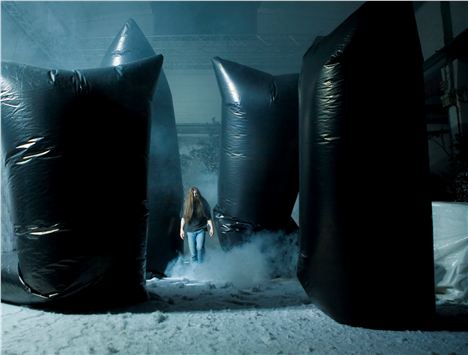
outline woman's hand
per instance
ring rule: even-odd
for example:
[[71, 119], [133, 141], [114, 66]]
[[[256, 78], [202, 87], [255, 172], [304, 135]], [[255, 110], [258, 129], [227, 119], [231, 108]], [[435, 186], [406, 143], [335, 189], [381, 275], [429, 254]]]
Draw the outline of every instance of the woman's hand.
[[184, 240], [185, 233], [184, 232], [185, 220], [182, 216], [180, 224], [180, 234], [179, 234], [181, 239]]
[[207, 223], [209, 227], [209, 233], [210, 237], [213, 237], [214, 235], [214, 229], [213, 224], [211, 219], [207, 221]]

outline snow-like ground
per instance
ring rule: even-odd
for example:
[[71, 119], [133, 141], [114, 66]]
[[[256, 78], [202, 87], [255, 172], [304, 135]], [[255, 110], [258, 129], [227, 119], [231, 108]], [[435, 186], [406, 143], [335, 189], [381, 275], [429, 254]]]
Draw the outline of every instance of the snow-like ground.
[[[146, 284], [152, 298], [147, 302], [99, 313], [69, 314], [40, 310], [2, 303], [2, 354], [127, 354], [306, 354], [468, 354], [468, 313], [463, 306], [445, 307], [445, 315], [433, 330], [396, 331], [386, 330], [374, 330], [343, 325], [336, 322], [310, 303], [306, 294], [288, 266], [295, 266], [295, 249], [288, 245], [289, 254], [279, 248], [275, 248], [280, 254], [266, 254], [263, 243], [254, 243], [227, 253], [208, 248], [205, 264], [189, 265], [181, 259], [174, 263], [168, 273], [170, 277], [161, 280], [152, 279]], [[282, 263], [283, 277], [272, 278], [272, 270], [279, 259]]]
[[463, 331], [403, 331], [371, 330], [338, 324], [311, 304], [297, 280], [280, 278], [248, 288], [238, 288], [229, 283], [197, 282], [186, 279], [169, 278], [162, 280], [153, 279], [148, 282], [148, 288], [153, 296], [148, 302], [100, 314], [63, 314], [31, 309], [2, 303], [2, 354], [213, 354], [305, 354], [309, 353], [326, 354], [468, 354], [468, 327]]

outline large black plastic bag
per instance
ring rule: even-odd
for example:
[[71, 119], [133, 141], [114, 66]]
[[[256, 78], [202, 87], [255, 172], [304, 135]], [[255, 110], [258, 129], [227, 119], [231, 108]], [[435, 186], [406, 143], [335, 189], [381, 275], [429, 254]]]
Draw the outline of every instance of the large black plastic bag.
[[429, 164], [423, 107], [424, 103], [422, 58], [417, 29], [411, 3], [377, 3], [369, 2], [361, 7], [329, 35], [316, 42], [304, 56], [299, 82], [300, 122], [300, 239], [301, 251], [298, 274], [300, 281], [313, 300], [337, 321], [350, 324], [381, 327], [406, 326], [419, 324], [434, 314], [434, 292], [431, 208], [428, 192]]
[[73, 71], [43, 69], [9, 62], [2, 63], [1, 87], [2, 141], [2, 164], [6, 179], [2, 182], [10, 197], [12, 220], [17, 247], [18, 265], [13, 265], [16, 256], [10, 254], [6, 264], [2, 264], [2, 300], [17, 303], [32, 303], [57, 300], [86, 294], [97, 299], [112, 295], [111, 301], [144, 297], [144, 272], [147, 220], [146, 192], [150, 105], [162, 62], [162, 55], [131, 64], [108, 68]]
[[[1, 187], [1, 247], [2, 253], [8, 252], [16, 250], [16, 241], [12, 238], [13, 232], [13, 226], [11, 220], [11, 211], [9, 193], [7, 189]], [[3, 167], [0, 169], [2, 186], [6, 179], [5, 170]], [[0, 147], [0, 156], [4, 155]]]
[[214, 57], [213, 64], [222, 99], [222, 127], [220, 165], [218, 185], [218, 203], [214, 210], [214, 219], [221, 245], [225, 249], [245, 241], [252, 233], [263, 230], [284, 230], [289, 233], [298, 228], [290, 216], [298, 193], [298, 119], [297, 74], [275, 76], [229, 61]]
[[[183, 241], [179, 238], [180, 218], [180, 211], [182, 206], [183, 192], [179, 151], [172, 96], [164, 71], [161, 68], [161, 72], [153, 100], [152, 108], [150, 148], [149, 155], [148, 188], [149, 216], [146, 268], [149, 272], [159, 275], [163, 275], [167, 264], [179, 254], [183, 252]], [[150, 44], [136, 23], [131, 18], [123, 27], [110, 46], [100, 65], [104, 66], [119, 65], [156, 55]]]
[[[18, 255], [13, 225], [11, 218], [11, 212], [9, 190], [5, 188], [7, 179], [6, 170], [2, 164], [1, 173], [1, 258], [1, 296], [2, 300], [23, 304], [32, 304], [45, 302], [49, 299], [34, 295], [26, 291], [24, 286], [18, 276]], [[3, 151], [1, 151], [1, 156], [4, 156]]]

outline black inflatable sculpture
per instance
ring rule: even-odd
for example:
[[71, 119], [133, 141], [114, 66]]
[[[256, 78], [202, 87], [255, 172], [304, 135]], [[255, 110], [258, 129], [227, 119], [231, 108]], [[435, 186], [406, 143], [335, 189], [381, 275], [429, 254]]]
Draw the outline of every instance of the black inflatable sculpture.
[[[16, 247], [13, 240], [9, 237], [13, 232], [11, 220], [11, 211], [9, 198], [7, 189], [3, 188], [1, 190], [1, 242], [1, 246], [2, 252], [13, 251]], [[2, 182], [6, 181], [5, 171], [2, 167], [1, 172], [1, 180]]]
[[422, 58], [416, 25], [411, 3], [370, 3], [365, 4], [329, 35], [316, 42], [304, 56], [299, 88], [300, 116], [300, 192], [300, 236], [301, 252], [298, 269], [298, 276], [303, 286], [314, 302], [339, 322], [372, 327], [403, 327], [421, 324], [434, 314], [433, 244], [432, 239], [431, 204], [428, 195], [429, 163], [423, 108], [424, 104]]
[[[150, 274], [163, 275], [168, 263], [183, 251], [183, 243], [179, 236], [181, 206], [183, 198], [183, 192], [179, 152], [172, 97], [168, 82], [162, 69], [153, 100], [152, 109], [148, 180], [149, 223], [148, 232], [146, 269]], [[155, 55], [154, 51], [139, 27], [134, 21], [130, 19], [115, 38], [102, 61], [101, 66], [118, 65], [128, 63]]]
[[140, 299], [146, 295], [144, 270], [147, 221], [146, 192], [150, 105], [162, 63], [162, 55], [134, 63], [107, 68], [73, 71], [43, 69], [14, 63], [2, 63], [1, 83], [2, 162], [6, 179], [1, 183], [9, 192], [14, 233], [9, 237], [15, 240], [17, 249], [2, 255], [2, 300], [22, 304], [47, 302], [56, 304], [73, 299], [72, 305], [79, 305], [78, 299], [115, 301]]
[[275, 76], [232, 62], [214, 57], [213, 64], [222, 99], [222, 133], [220, 167], [218, 186], [218, 203], [214, 210], [214, 220], [222, 248], [227, 249], [246, 240], [254, 232], [262, 230], [284, 230], [288, 233], [298, 228], [290, 216], [298, 193], [298, 121], [297, 74]]

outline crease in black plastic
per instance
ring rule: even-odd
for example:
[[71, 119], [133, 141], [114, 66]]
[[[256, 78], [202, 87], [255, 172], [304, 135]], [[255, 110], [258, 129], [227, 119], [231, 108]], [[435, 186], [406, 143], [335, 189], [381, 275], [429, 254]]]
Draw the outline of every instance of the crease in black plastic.
[[297, 74], [280, 75], [276, 76], [233, 62], [216, 57], [212, 61], [222, 99], [222, 115], [220, 165], [218, 184], [218, 201], [215, 211], [214, 222], [223, 248], [228, 249], [234, 245], [243, 243], [251, 233], [263, 230], [287, 230], [298, 228], [291, 218], [291, 214], [298, 192], [298, 119]]

